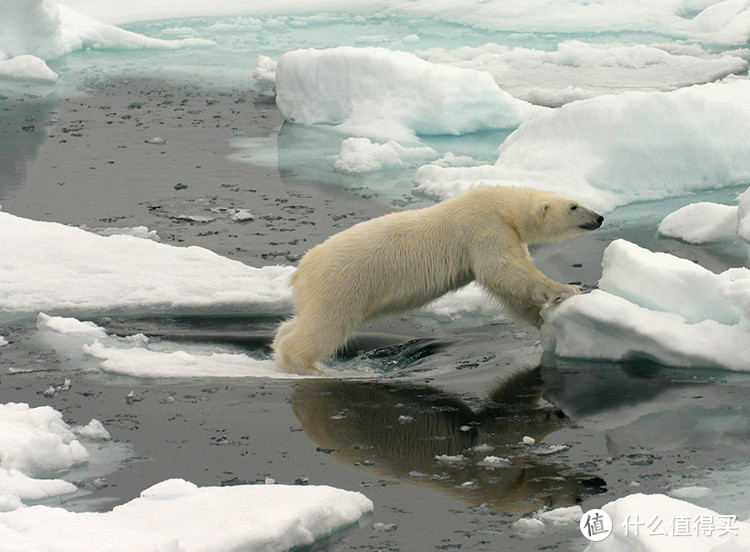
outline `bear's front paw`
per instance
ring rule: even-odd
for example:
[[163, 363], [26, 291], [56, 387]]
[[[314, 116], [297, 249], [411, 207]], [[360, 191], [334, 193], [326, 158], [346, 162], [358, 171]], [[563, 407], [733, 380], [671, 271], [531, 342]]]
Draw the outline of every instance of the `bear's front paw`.
[[559, 288], [545, 295], [544, 299], [541, 302], [542, 309], [546, 308], [555, 304], [557, 304], [574, 295], [582, 293], [582, 291], [580, 287], [573, 285], [561, 285]]

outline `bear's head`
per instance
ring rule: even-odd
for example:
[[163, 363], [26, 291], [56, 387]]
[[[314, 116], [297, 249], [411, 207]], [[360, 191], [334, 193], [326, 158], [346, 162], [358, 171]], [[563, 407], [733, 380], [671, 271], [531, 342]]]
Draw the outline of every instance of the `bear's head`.
[[585, 232], [595, 230], [601, 226], [604, 218], [603, 216], [585, 207], [579, 201], [555, 194], [542, 194], [538, 209], [538, 214], [541, 220], [541, 233], [540, 237], [542, 241], [561, 239]]

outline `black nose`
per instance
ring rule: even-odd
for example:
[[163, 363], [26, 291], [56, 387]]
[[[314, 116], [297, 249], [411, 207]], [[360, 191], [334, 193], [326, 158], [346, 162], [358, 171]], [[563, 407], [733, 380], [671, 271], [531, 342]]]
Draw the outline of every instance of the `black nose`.
[[604, 217], [600, 215], [599, 217], [598, 215], [597, 222], [600, 227], [603, 222], [604, 218]]

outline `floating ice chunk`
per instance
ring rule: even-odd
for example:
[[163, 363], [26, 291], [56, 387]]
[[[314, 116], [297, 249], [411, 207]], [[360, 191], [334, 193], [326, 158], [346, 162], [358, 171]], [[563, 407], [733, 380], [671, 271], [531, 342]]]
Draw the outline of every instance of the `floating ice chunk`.
[[337, 170], [348, 173], [359, 173], [370, 172], [386, 168], [397, 168], [428, 161], [439, 157], [438, 151], [426, 146], [416, 147], [406, 147], [392, 140], [382, 144], [374, 143], [367, 138], [353, 137], [347, 139], [342, 142], [340, 153], [328, 158]]
[[7, 60], [0, 59], [0, 78], [12, 79], [26, 81], [42, 82], [53, 83], [57, 81], [58, 75], [48, 67], [44, 60], [30, 54], [22, 54]]
[[84, 230], [55, 223], [33, 221], [0, 212], [0, 228], [4, 237], [0, 242], [0, 277], [4, 283], [0, 290], [0, 320], [29, 318], [42, 311], [52, 314], [66, 313], [157, 312], [227, 312], [241, 310], [245, 313], [252, 312], [253, 306], [262, 305], [264, 313], [288, 309], [290, 294], [288, 279], [294, 268], [290, 266], [268, 266], [258, 269], [220, 256], [201, 247], [177, 247], [124, 235], [100, 236]]
[[19, 403], [0, 404], [0, 467], [7, 469], [16, 469], [31, 477], [44, 477], [56, 474], [88, 460], [88, 453], [62, 418], [62, 414], [48, 406], [32, 408], [27, 404]]
[[[590, 543], [584, 552], [618, 552], [624, 550], [638, 550], [644, 552], [672, 552], [677, 549], [683, 552], [733, 552], [750, 549], [750, 523], [737, 520], [734, 515], [726, 515], [660, 494], [649, 495], [641, 494], [633, 494], [606, 504], [601, 508], [612, 518], [612, 533], [604, 540]], [[641, 525], [639, 531], [634, 528], [638, 522], [655, 525], [649, 528]], [[678, 524], [677, 519], [684, 521]]]
[[666, 216], [658, 226], [659, 233], [667, 237], [677, 238], [689, 243], [700, 244], [733, 238], [737, 235], [738, 213], [738, 207], [706, 202], [698, 202], [684, 207]]
[[275, 85], [276, 81], [276, 72], [277, 62], [268, 56], [259, 55], [257, 65], [253, 73], [253, 78], [261, 82], [272, 85]]
[[477, 463], [477, 465], [490, 469], [502, 467], [507, 467], [511, 465], [511, 463], [509, 459], [496, 456], [487, 456]]
[[523, 443], [527, 445], [531, 445], [535, 444], [536, 440], [532, 437], [528, 436], [524, 436], [522, 440]]
[[218, 552], [234, 550], [286, 550], [308, 547], [317, 540], [356, 523], [364, 515], [373, 510], [373, 503], [360, 493], [323, 486], [245, 485], [222, 487], [200, 487], [183, 480], [167, 480], [143, 491], [139, 497], [106, 513], [77, 513], [45, 506], [22, 507], [0, 515], [0, 539], [6, 552], [31, 552], [54, 549], [59, 552], [74, 552], [100, 549], [103, 541], [111, 552], [139, 550], [212, 550]]
[[438, 462], [444, 464], [459, 464], [463, 463], [468, 459], [461, 454], [455, 455], [442, 454], [444, 455], [436, 455], [434, 459]]
[[96, 419], [92, 419], [86, 426], [75, 426], [70, 429], [76, 435], [87, 440], [98, 441], [106, 441], [111, 439], [111, 435], [106, 429], [100, 421]]
[[517, 532], [525, 536], [538, 536], [543, 534], [545, 529], [545, 525], [543, 521], [535, 518], [520, 518], [510, 526]]
[[144, 239], [150, 239], [157, 242], [162, 241], [156, 230], [149, 230], [146, 226], [124, 227], [113, 227], [91, 228], [84, 225], [82, 229], [102, 236], [121, 235], [127, 235]]
[[689, 487], [684, 487], [671, 490], [668, 494], [672, 497], [683, 500], [693, 500], [705, 497], [711, 495], [713, 491], [709, 488], [700, 486], [693, 486]]
[[602, 263], [603, 273], [599, 283], [599, 288], [648, 309], [679, 314], [689, 323], [711, 320], [728, 325], [738, 324], [742, 317], [750, 322], [750, 309], [737, 300], [739, 295], [750, 292], [750, 269], [734, 268], [717, 275], [695, 263], [666, 253], [655, 253], [622, 239], [617, 239], [605, 249]]
[[513, 523], [512, 527], [524, 536], [539, 536], [550, 530], [554, 530], [578, 524], [583, 516], [583, 512], [580, 506], [561, 507], [551, 510], [540, 510], [533, 513], [531, 517], [522, 518]]
[[378, 48], [339, 47], [325, 50], [307, 49], [287, 52], [279, 59], [276, 72], [277, 105], [287, 120], [303, 124], [322, 124], [337, 125], [341, 132], [383, 140], [393, 139], [403, 143], [415, 140], [415, 135], [463, 134], [491, 128], [512, 128], [541, 114], [547, 110], [514, 98], [499, 88], [490, 75], [479, 71], [431, 63], [408, 53]]
[[750, 168], [750, 81], [730, 78], [720, 82], [680, 89], [670, 92], [631, 92], [570, 103], [522, 125], [507, 138], [499, 149], [496, 164], [473, 167], [443, 167], [428, 165], [418, 168], [415, 179], [419, 191], [441, 198], [451, 197], [476, 186], [501, 184], [526, 186], [553, 191], [579, 199], [593, 209], [607, 211], [632, 202], [682, 195], [691, 191], [726, 187], [746, 181]]
[[[71, 483], [60, 479], [37, 479], [28, 476], [18, 469], [7, 469], [0, 467], [0, 513], [16, 509], [22, 506], [22, 502], [33, 501], [38, 501], [48, 498], [69, 494], [76, 492], [77, 487]], [[0, 526], [2, 523], [2, 518], [0, 518]]]
[[691, 367], [716, 367], [750, 372], [750, 359], [747, 354], [747, 344], [750, 339], [750, 269], [734, 268], [717, 275], [689, 261], [663, 253], [653, 253], [623, 240], [617, 240], [608, 247], [604, 255], [601, 289], [585, 295], [575, 296], [543, 312], [545, 322], [542, 328], [542, 344], [545, 349], [564, 357], [618, 360], [645, 358], [667, 365]]
[[8, 345], [8, 343], [9, 343], [5, 337], [1, 336], [0, 337], [0, 347]]

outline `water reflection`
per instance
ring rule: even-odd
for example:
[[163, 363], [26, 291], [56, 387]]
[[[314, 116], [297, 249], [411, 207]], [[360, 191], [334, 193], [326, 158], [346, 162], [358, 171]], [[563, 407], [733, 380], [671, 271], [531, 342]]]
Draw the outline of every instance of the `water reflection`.
[[56, 103], [50, 100], [22, 100], [0, 99], [0, 169], [0, 200], [12, 188], [23, 185], [26, 179], [27, 165], [37, 156], [42, 145], [47, 137], [47, 127]]
[[308, 381], [301, 383], [292, 398], [294, 411], [306, 432], [325, 452], [329, 451], [341, 461], [367, 467], [380, 473], [434, 486], [461, 496], [474, 505], [486, 503], [494, 510], [511, 513], [525, 513], [544, 507], [568, 506], [580, 501], [583, 496], [603, 491], [606, 483], [599, 478], [569, 468], [555, 459], [555, 449], [545, 444], [526, 445], [522, 441], [524, 437], [533, 437], [537, 442], [570, 422], [562, 411], [539, 403], [543, 382], [539, 368], [514, 375], [498, 386], [479, 409], [473, 409], [459, 396], [442, 392], [429, 386], [347, 381]]

